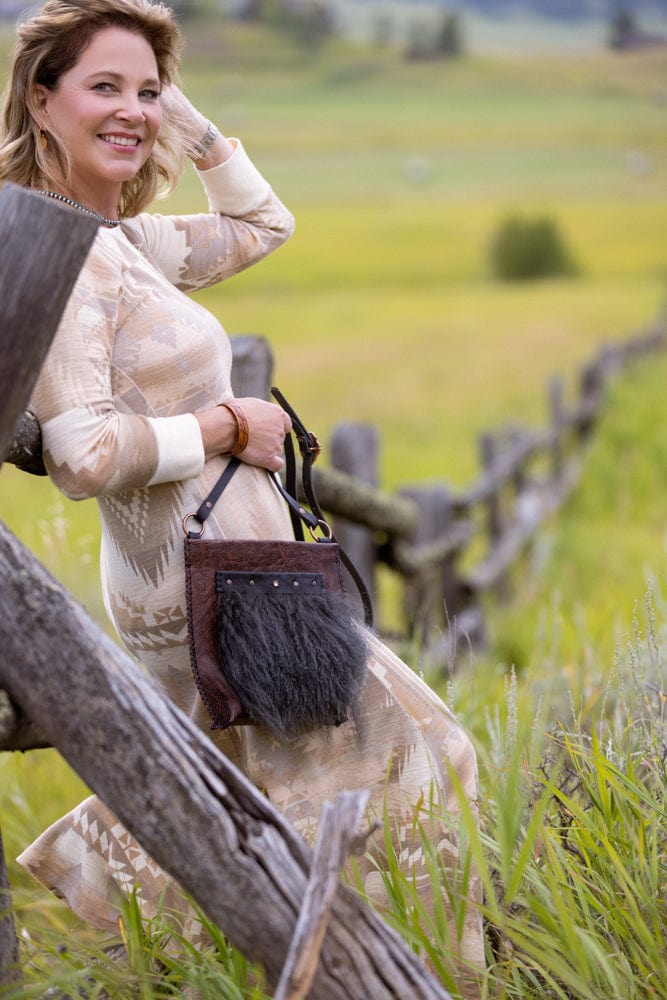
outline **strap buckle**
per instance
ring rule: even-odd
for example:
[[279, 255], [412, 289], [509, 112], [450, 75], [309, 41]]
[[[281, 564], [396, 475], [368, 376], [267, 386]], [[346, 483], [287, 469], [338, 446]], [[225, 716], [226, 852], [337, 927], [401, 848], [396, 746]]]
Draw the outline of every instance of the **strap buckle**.
[[316, 435], [311, 432], [309, 435], [309, 443], [307, 447], [307, 451], [310, 456], [313, 463], [315, 462], [321, 453], [322, 448]]

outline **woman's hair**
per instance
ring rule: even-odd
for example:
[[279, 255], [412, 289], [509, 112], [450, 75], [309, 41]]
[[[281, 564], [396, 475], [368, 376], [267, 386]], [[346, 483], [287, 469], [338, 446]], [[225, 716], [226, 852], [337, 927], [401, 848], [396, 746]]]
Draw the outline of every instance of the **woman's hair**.
[[[68, 177], [70, 162], [68, 152], [53, 134], [49, 132], [46, 149], [40, 139], [40, 128], [33, 117], [35, 88], [39, 83], [53, 90], [62, 75], [74, 66], [94, 35], [103, 28], [118, 27], [140, 34], [154, 51], [161, 83], [167, 84], [177, 79], [180, 63], [181, 35], [171, 10], [162, 4], [143, 0], [47, 0], [40, 13], [19, 25], [1, 110], [0, 127], [0, 181], [10, 181], [23, 186], [55, 185]], [[131, 216], [144, 209], [159, 192], [172, 190], [184, 169], [186, 144], [178, 125], [166, 116], [151, 155], [135, 177], [123, 184], [119, 208], [120, 216]]]

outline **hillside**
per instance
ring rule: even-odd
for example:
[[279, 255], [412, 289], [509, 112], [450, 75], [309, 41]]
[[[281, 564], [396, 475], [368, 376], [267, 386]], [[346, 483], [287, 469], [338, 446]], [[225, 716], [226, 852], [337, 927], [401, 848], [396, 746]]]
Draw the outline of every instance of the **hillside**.
[[[473, 11], [497, 18], [528, 16], [536, 15], [550, 19], [577, 22], [581, 20], [603, 18], [612, 14], [615, 10], [623, 8], [632, 12], [639, 16], [658, 17], [667, 13], [667, 0], [630, 0], [626, 3], [599, 2], [601, 0], [455, 0], [431, 0], [433, 6], [445, 7], [465, 13]], [[423, 0], [395, 0], [395, 5], [401, 5], [413, 9], [426, 6]], [[360, 5], [379, 6], [378, 0], [358, 0]], [[386, 8], [388, 4], [381, 4]]]
[[442, 0], [441, 6], [449, 6], [464, 11], [476, 11], [498, 18], [523, 14], [538, 15], [551, 19], [576, 22], [582, 20], [607, 16], [613, 11], [622, 7], [639, 15], [656, 16], [667, 13], [667, 3], [663, 0], [633, 0], [625, 4], [600, 3], [599, 0], [517, 0], [460, 0], [456, 3], [450, 4], [446, 0]]

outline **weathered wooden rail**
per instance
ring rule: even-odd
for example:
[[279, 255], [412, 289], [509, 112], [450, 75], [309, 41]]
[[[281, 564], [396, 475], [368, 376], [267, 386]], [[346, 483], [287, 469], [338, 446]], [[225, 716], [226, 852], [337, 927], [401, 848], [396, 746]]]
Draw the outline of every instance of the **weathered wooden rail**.
[[[347, 793], [326, 808], [315, 853], [275, 808], [158, 689], [5, 528], [0, 524], [0, 649], [0, 686], [11, 698], [0, 735], [0, 748], [15, 745], [12, 728], [22, 715], [34, 721], [44, 742], [54, 746], [136, 837], [148, 853], [187, 890], [242, 954], [264, 966], [269, 982], [284, 1000], [356, 1000], [400, 998], [407, 1000], [446, 1000], [450, 996], [384, 921], [338, 880], [350, 852], [365, 842], [359, 831], [367, 794]], [[7, 917], [5, 940], [0, 939], [0, 984], [17, 975], [15, 938]], [[9, 892], [4, 875], [5, 903]]]

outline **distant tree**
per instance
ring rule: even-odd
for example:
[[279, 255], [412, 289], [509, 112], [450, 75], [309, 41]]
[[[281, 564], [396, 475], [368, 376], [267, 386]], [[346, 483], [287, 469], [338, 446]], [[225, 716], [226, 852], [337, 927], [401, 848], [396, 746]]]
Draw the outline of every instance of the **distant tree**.
[[201, 0], [170, 0], [169, 7], [174, 13], [177, 19], [181, 21], [186, 21], [197, 16], [202, 13], [207, 4]]
[[429, 34], [424, 24], [419, 21], [412, 21], [409, 27], [405, 52], [405, 58], [409, 60], [417, 60], [432, 57], [432, 51], [429, 41]]
[[274, 27], [290, 37], [302, 47], [309, 50], [316, 48], [328, 37], [333, 34], [334, 26], [329, 8], [324, 0], [249, 0], [244, 9], [243, 17], [247, 20], [262, 21]]
[[449, 12], [444, 14], [439, 34], [437, 38], [436, 52], [446, 58], [453, 58], [461, 56], [464, 48], [462, 31], [461, 18], [459, 14], [455, 12]]
[[388, 46], [391, 41], [393, 33], [393, 27], [391, 15], [388, 12], [382, 11], [375, 16], [373, 20], [373, 31], [372, 36], [374, 45], [379, 48], [384, 48]]
[[638, 34], [638, 26], [635, 14], [629, 8], [621, 7], [613, 15], [610, 23], [609, 40], [609, 46], [614, 49], [619, 49], [626, 48]]
[[461, 18], [459, 14], [451, 11], [445, 11], [439, 24], [434, 30], [432, 26], [425, 23], [417, 21], [412, 24], [405, 53], [406, 58], [412, 60], [456, 58], [462, 55], [464, 50]]
[[240, 19], [251, 22], [261, 20], [263, 11], [263, 0], [248, 0], [241, 9], [239, 13]]

